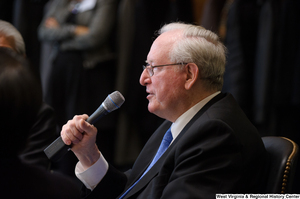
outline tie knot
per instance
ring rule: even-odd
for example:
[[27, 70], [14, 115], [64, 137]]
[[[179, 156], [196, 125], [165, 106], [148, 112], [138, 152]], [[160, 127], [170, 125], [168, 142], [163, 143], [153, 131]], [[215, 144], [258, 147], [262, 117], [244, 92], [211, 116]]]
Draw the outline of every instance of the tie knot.
[[169, 146], [173, 139], [173, 137], [171, 131], [171, 127], [170, 127], [165, 134], [163, 139], [166, 143], [167, 146]]

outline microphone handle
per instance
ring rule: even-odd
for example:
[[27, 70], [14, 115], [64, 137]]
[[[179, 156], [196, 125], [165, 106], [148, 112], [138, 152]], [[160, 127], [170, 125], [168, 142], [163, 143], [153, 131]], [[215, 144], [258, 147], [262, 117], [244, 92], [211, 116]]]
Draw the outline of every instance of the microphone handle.
[[90, 116], [89, 117], [86, 121], [91, 124], [93, 124], [99, 120], [101, 118], [109, 113], [104, 107], [101, 103], [101, 107], [100, 105], [99, 108]]
[[[44, 151], [44, 152], [49, 159], [53, 161], [57, 161], [63, 157], [68, 151], [70, 151], [72, 146], [70, 145], [66, 145], [63, 141], [60, 135], [56, 140], [51, 143]], [[102, 103], [101, 105], [86, 121], [91, 124], [93, 124], [99, 120], [101, 118], [109, 113], [103, 106]]]
[[63, 141], [60, 135], [56, 140], [51, 143], [45, 150], [44, 148], [44, 152], [49, 159], [56, 162], [57, 161], [67, 153], [71, 148], [71, 146], [70, 145], [66, 145]]

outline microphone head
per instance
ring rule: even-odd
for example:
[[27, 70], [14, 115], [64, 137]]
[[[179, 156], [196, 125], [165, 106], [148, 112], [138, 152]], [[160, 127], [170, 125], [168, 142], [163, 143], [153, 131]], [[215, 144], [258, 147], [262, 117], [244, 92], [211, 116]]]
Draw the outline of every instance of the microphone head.
[[120, 106], [124, 103], [125, 99], [122, 94], [118, 91], [114, 91], [114, 92], [107, 96], [108, 97], [104, 100], [103, 105], [108, 112], [114, 111], [115, 110], [119, 108], [120, 108]]

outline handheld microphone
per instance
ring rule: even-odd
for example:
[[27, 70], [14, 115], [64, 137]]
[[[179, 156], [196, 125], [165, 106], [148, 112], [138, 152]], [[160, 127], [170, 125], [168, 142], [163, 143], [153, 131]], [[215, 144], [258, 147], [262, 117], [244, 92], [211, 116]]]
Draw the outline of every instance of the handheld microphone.
[[[107, 96], [107, 97], [104, 101], [99, 107], [86, 121], [91, 124], [93, 124], [101, 118], [111, 112], [119, 108], [124, 103], [125, 99], [121, 93], [117, 91], [116, 91]], [[60, 135], [56, 140], [51, 143], [44, 151], [46, 155], [50, 160], [55, 161], [59, 160], [62, 157], [71, 149], [71, 146], [65, 144], [62, 139]]]

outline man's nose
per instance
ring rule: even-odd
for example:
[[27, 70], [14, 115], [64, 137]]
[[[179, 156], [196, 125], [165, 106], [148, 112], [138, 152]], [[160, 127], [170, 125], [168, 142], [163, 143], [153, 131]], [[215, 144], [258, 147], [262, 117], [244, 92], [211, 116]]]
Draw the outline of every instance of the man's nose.
[[149, 74], [147, 70], [148, 69], [144, 69], [140, 77], [140, 84], [143, 86], [147, 86], [145, 85], [151, 82], [150, 74], [149, 76]]

